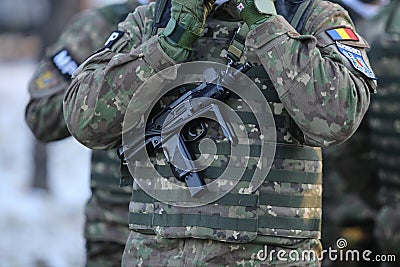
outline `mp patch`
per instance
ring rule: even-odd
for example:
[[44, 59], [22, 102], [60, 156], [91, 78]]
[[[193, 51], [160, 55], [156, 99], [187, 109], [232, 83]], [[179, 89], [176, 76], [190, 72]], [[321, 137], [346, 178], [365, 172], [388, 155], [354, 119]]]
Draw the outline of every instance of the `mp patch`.
[[60, 51], [52, 57], [52, 61], [53, 63], [62, 75], [68, 80], [70, 80], [73, 73], [78, 67], [78, 64], [73, 58], [67, 49], [63, 49]]
[[359, 39], [352, 29], [343, 27], [339, 28], [338, 28], [327, 30], [326, 33], [335, 41], [359, 41]]
[[106, 49], [107, 48], [111, 48], [111, 46], [123, 36], [124, 32], [120, 31], [116, 31], [112, 32], [110, 36], [107, 40], [104, 45]]
[[339, 52], [343, 54], [351, 63], [355, 69], [362, 73], [369, 78], [376, 80], [377, 79], [374, 73], [367, 63], [366, 63], [360, 50], [350, 46], [343, 44], [339, 42], [336, 42], [336, 46], [338, 47]]

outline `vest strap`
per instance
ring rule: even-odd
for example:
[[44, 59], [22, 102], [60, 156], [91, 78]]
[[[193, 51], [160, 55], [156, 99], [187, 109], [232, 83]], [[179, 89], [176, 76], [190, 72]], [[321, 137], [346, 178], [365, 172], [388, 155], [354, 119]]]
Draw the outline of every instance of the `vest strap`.
[[295, 14], [290, 22], [291, 25], [297, 30], [301, 30], [299, 29], [298, 28], [303, 17], [304, 20], [304, 15], [306, 12], [307, 8], [308, 8], [311, 1], [309, 0], [305, 0], [307, 1], [302, 2], [299, 6]]
[[235, 62], [239, 61], [244, 51], [245, 47], [245, 43], [246, 37], [249, 31], [249, 28], [246, 23], [243, 23], [235, 33], [228, 48], [228, 58], [229, 58]]
[[258, 224], [260, 228], [281, 229], [289, 229], [307, 231], [319, 231], [321, 222], [320, 218], [308, 218], [286, 217], [281, 217], [277, 216], [277, 217], [271, 215], [269, 216], [258, 216]]
[[191, 226], [230, 230], [237, 231], [250, 231], [254, 232], [258, 230], [257, 229], [256, 219], [240, 218], [233, 218], [209, 215], [197, 214], [153, 214], [133, 213], [131, 212], [129, 217], [130, 221], [140, 225], [152, 226], [175, 227], [189, 227]]
[[[274, 158], [279, 159], [307, 160], [312, 161], [321, 161], [321, 150], [317, 148], [313, 147], [288, 145], [276, 144], [276, 148]], [[231, 152], [231, 144], [227, 142], [219, 142], [215, 144], [217, 149], [218, 154], [222, 154], [229, 155]], [[261, 145], [250, 145], [250, 152], [248, 156], [255, 157], [259, 157], [261, 152]], [[193, 148], [194, 154], [199, 152], [198, 146]], [[237, 144], [238, 150], [242, 150], [240, 146], [246, 147], [246, 145], [241, 144]], [[272, 157], [272, 154], [262, 155], [265, 157]], [[273, 145], [266, 142], [265, 145]], [[206, 151], [202, 152], [206, 154]]]
[[[322, 184], [322, 174], [320, 173], [299, 171], [289, 170], [271, 169], [267, 176], [266, 180], [271, 180], [279, 182], [288, 182], [310, 184]], [[321, 157], [321, 150], [311, 147], [302, 147], [288, 146], [277, 144], [274, 158], [279, 159], [306, 160], [313, 161], [320, 161]], [[120, 186], [126, 186], [133, 183], [133, 179], [127, 166], [121, 162], [121, 175]], [[204, 177], [213, 178], [219, 177], [223, 173], [223, 169], [211, 166], [201, 172]], [[166, 177], [170, 177], [174, 176], [169, 165], [158, 165], [156, 169]], [[225, 154], [230, 154], [230, 143], [216, 143], [218, 153]], [[250, 156], [256, 157], [260, 156], [261, 146], [257, 145], [250, 145]], [[137, 175], [143, 178], [151, 178], [148, 173], [146, 167], [140, 167], [135, 170]], [[244, 181], [250, 181], [255, 171], [256, 170], [246, 169], [241, 180]], [[194, 149], [194, 153], [199, 153], [198, 147]]]
[[[257, 219], [241, 218], [233, 218], [209, 215], [197, 214], [153, 214], [135, 213], [131, 212], [129, 218], [130, 222], [134, 222], [134, 224], [149, 226], [178, 227], [203, 227], [215, 229], [220, 229], [236, 231], [244, 231], [257, 232]], [[307, 218], [287, 217], [272, 216], [258, 216], [258, 227], [262, 228], [279, 229], [289, 229], [307, 231], [319, 231], [321, 222], [320, 218]]]
[[[322, 184], [322, 173], [307, 172], [301, 171], [290, 170], [276, 169], [271, 169], [264, 181], [270, 181], [288, 183], [313, 184]], [[208, 168], [200, 172], [201, 177], [206, 177], [210, 179], [216, 179], [223, 174], [224, 170], [219, 167], [209, 166]], [[169, 165], [157, 165], [157, 171], [165, 177], [174, 177], [174, 176]], [[148, 167], [137, 167], [135, 171], [138, 177], [145, 179], [151, 179], [147, 173], [148, 171]], [[246, 169], [240, 181], [249, 182], [251, 181], [255, 171], [254, 169]], [[229, 173], [233, 173], [237, 170], [238, 175], [242, 172], [241, 168], [234, 169], [232, 166]]]
[[[256, 207], [257, 203], [261, 205], [267, 205], [283, 207], [304, 208], [321, 208], [321, 204], [320, 197], [316, 196], [310, 196], [274, 194], [272, 195], [268, 194], [264, 194], [260, 195], [258, 200], [256, 195], [250, 194], [240, 194], [230, 193], [217, 200], [218, 204], [222, 205], [233, 206], [237, 206]], [[188, 200], [189, 202], [191, 198], [189, 194], [185, 191], [186, 196], [179, 190], [172, 190], [164, 191], [160, 190], [154, 193], [155, 195], [162, 197], [168, 194], [168, 197], [172, 202], [177, 201], [183, 201]], [[153, 203], [154, 199], [142, 190], [135, 190], [132, 196], [131, 200], [136, 202], [145, 203]]]
[[155, 14], [153, 19], [152, 36], [156, 35], [158, 33], [158, 29], [165, 28], [170, 18], [171, 0], [158, 0], [156, 4]]

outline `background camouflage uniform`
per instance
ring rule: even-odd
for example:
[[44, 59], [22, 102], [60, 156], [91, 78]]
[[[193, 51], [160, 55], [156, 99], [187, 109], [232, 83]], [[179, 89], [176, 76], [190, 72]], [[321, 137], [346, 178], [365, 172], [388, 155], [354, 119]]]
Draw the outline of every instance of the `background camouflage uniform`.
[[[360, 251], [367, 249], [377, 252], [378, 250], [373, 234], [373, 230], [377, 211], [377, 202], [375, 197], [379, 182], [377, 178], [376, 164], [372, 157], [370, 141], [370, 128], [367, 117], [369, 112], [367, 112], [360, 126], [352, 137], [344, 143], [339, 145], [323, 149], [324, 163], [324, 174], [323, 215], [322, 242], [324, 247], [329, 247], [336, 248], [336, 243], [339, 238], [344, 238], [348, 241], [347, 249], [359, 249]], [[360, 33], [365, 37], [364, 31], [368, 32], [370, 27], [360, 28], [360, 25], [370, 26], [368, 19], [360, 15], [359, 10], [355, 10], [345, 4], [340, 0], [333, 0], [337, 3], [345, 7]], [[377, 266], [375, 262], [370, 263], [353, 261], [340, 263], [345, 266]], [[374, 1], [360, 0], [359, 8], [362, 8], [362, 4], [369, 4]], [[327, 261], [323, 264], [327, 266], [335, 263]]]
[[378, 167], [378, 172], [380, 183], [378, 198], [379, 202], [382, 206], [376, 219], [375, 235], [383, 254], [395, 254], [397, 259], [396, 263], [383, 263], [382, 266], [398, 266], [400, 259], [400, 144], [400, 82], [399, 78], [400, 58], [400, 1], [394, 0], [371, 22], [375, 27], [375, 31], [380, 33], [373, 40], [371, 52], [371, 62], [375, 67], [379, 80], [379, 93], [372, 99], [370, 119], [372, 147]]
[[[52, 57], [63, 49], [67, 49], [78, 65], [91, 54], [102, 47], [112, 31], [116, 29], [118, 22], [124, 19], [129, 12], [134, 10], [138, 4], [136, 0], [132, 0], [123, 4], [108, 6], [101, 8], [83, 11], [75, 16], [54, 45], [48, 48], [45, 56], [39, 63], [29, 84], [31, 99], [26, 109], [26, 121], [35, 136], [41, 141], [48, 142], [62, 139], [70, 136], [64, 120], [62, 108], [62, 100], [70, 82], [70, 78], [61, 74], [52, 61]], [[91, 163], [91, 185], [92, 195], [87, 203], [86, 212], [85, 233], [87, 252], [87, 266], [120, 266], [121, 258], [124, 247], [129, 231], [127, 224], [128, 216], [127, 210], [130, 198], [130, 188], [119, 188], [120, 168], [120, 163], [115, 150], [109, 151], [93, 151]]]
[[[277, 139], [283, 143], [329, 146], [346, 140], [358, 126], [369, 104], [369, 93], [375, 89], [375, 83], [354, 70], [337, 50], [332, 41], [323, 37], [326, 30], [339, 25], [354, 28], [349, 18], [340, 7], [323, 1], [316, 1], [316, 6], [302, 30], [308, 35], [300, 35], [281, 16], [273, 16], [249, 34], [247, 38], [248, 50], [245, 55], [253, 62], [259, 60], [272, 80], [274, 86], [271, 91], [276, 91], [281, 102], [273, 105], [273, 114], [285, 116], [286, 120], [280, 121]], [[175, 64], [160, 47], [157, 36], [152, 36], [152, 19], [154, 15], [154, 5], [144, 8], [139, 8], [120, 25], [119, 30], [126, 32], [113, 47], [95, 54], [79, 68], [65, 96], [64, 109], [66, 120], [73, 135], [83, 144], [91, 148], [106, 149], [121, 145], [121, 127], [125, 112], [132, 97], [141, 84], [158, 71]], [[223, 227], [209, 232], [198, 227], [156, 227], [147, 229], [172, 238], [161, 237], [139, 229], [141, 223], [132, 219], [130, 226], [132, 230], [126, 246], [123, 261], [123, 266], [185, 266], [189, 265], [238, 266], [276, 265], [283, 266], [317, 266], [318, 261], [313, 261], [290, 263], [281, 261], [261, 262], [255, 258], [257, 252], [267, 244], [272, 249], [296, 249], [300, 251], [311, 249], [318, 254], [321, 249], [318, 232], [315, 237], [306, 231], [270, 229], [268, 234], [256, 236], [258, 242], [244, 244], [214, 241], [227, 233]], [[226, 21], [210, 20], [209, 30], [196, 44], [190, 60], [211, 60], [224, 63], [227, 43], [219, 37], [233, 34], [225, 25]], [[264, 190], [278, 194], [284, 191], [300, 193], [307, 191], [320, 200], [322, 189], [321, 184], [283, 183], [266, 184]], [[134, 200], [139, 196], [134, 191], [130, 205], [131, 215], [137, 214], [162, 215], [179, 209], [175, 207], [154, 203], [144, 204]], [[286, 169], [320, 173], [321, 162], [291, 161], [284, 158], [275, 162], [275, 169]], [[273, 217], [285, 209], [288, 218], [294, 212], [302, 220], [304, 215], [317, 219], [321, 212], [321, 208], [305, 209], [270, 207], [269, 214]], [[196, 216], [204, 212], [220, 214], [218, 205], [195, 209], [187, 209], [188, 214]], [[230, 211], [233, 216], [244, 217], [253, 215], [257, 210], [248, 209], [236, 210], [234, 206]], [[225, 14], [237, 16], [234, 1], [229, 1]], [[257, 77], [253, 77], [260, 89], [268, 90], [271, 85], [266, 85]], [[211, 239], [183, 238], [178, 237], [190, 237], [196, 230], [198, 235], [209, 235]], [[140, 94], [153, 95], [151, 88], [143, 88]], [[142, 114], [132, 114], [139, 124]], [[221, 40], [219, 47], [209, 45]], [[291, 238], [302, 234], [303, 238]], [[249, 236], [243, 235], [244, 240]]]

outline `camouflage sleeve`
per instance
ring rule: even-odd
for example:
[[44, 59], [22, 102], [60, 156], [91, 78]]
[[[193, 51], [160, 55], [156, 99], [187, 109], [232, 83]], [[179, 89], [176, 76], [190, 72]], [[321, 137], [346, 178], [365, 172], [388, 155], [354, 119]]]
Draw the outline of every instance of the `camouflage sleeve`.
[[141, 85], [156, 72], [170, 66], [174, 65], [173, 61], [164, 53], [158, 42], [158, 36], [151, 37], [152, 23], [154, 11], [154, 3], [137, 8], [135, 12], [130, 14], [125, 21], [119, 24], [119, 33], [114, 34], [120, 38], [112, 44], [111, 48], [106, 48], [90, 57], [78, 69], [75, 73], [71, 84], [64, 98], [64, 114], [69, 129], [73, 136], [85, 146], [95, 149], [108, 149], [118, 146], [121, 142], [122, 123], [125, 111], [132, 97]]
[[39, 140], [46, 142], [62, 139], [70, 135], [64, 120], [62, 102], [64, 94], [70, 83], [70, 75], [76, 68], [79, 63], [84, 61], [90, 54], [101, 47], [112, 29], [108, 22], [94, 9], [82, 12], [73, 17], [55, 44], [47, 48], [45, 56], [38, 64], [28, 85], [30, 96], [30, 100], [26, 108], [25, 115], [26, 122], [33, 133]]
[[62, 106], [62, 100], [65, 93], [61, 92], [50, 96], [41, 98], [31, 99], [25, 111], [25, 118], [28, 125], [31, 130], [37, 139], [44, 142], [49, 142], [63, 139], [70, 136], [69, 132], [66, 126], [63, 115]]
[[[325, 36], [326, 30], [343, 26], [353, 29], [353, 24], [345, 11], [340, 7], [326, 1], [320, 1], [319, 5], [314, 10], [307, 21], [304, 27], [306, 34], [300, 35], [282, 16], [271, 16], [269, 20], [257, 27], [248, 34], [246, 45], [255, 50], [274, 85], [283, 104], [296, 123], [303, 131], [306, 144], [320, 146], [327, 146], [344, 141], [352, 135], [360, 123], [369, 105], [371, 91], [375, 91], [376, 82], [354, 68], [351, 64], [338, 49], [336, 43]], [[368, 62], [364, 48], [366, 46], [363, 41], [351, 43], [362, 53], [364, 58]]]

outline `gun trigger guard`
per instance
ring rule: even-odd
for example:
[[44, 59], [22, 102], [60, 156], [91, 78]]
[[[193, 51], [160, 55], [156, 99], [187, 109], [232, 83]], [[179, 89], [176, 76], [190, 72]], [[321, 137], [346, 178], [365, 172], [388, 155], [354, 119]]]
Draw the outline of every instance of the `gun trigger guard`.
[[192, 133], [188, 128], [188, 134], [192, 137], [193, 137], [192, 139], [188, 139], [183, 136], [184, 141], [189, 143], [194, 142], [195, 142], [201, 139], [205, 136], [207, 132], [207, 128], [204, 122], [202, 121], [200, 121], [199, 124], [201, 128], [200, 129], [200, 133], [198, 134], [192, 134]]

